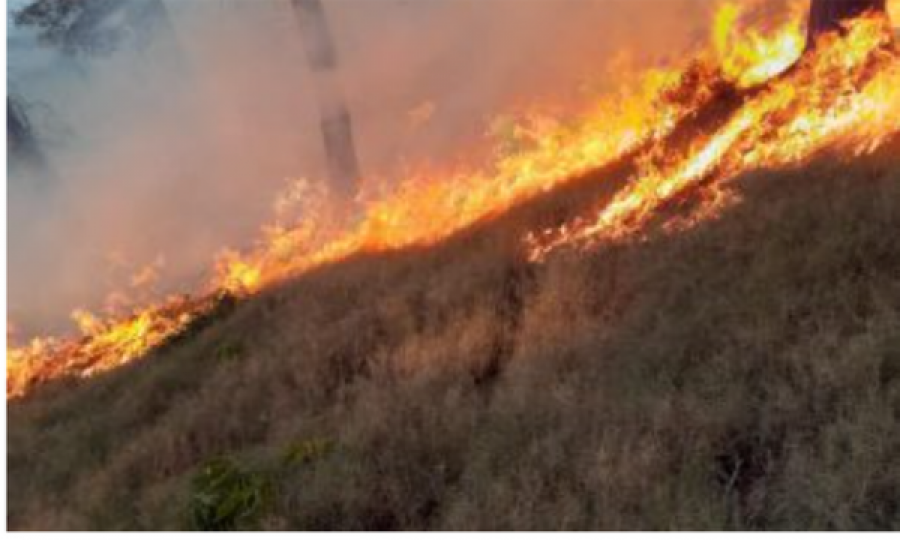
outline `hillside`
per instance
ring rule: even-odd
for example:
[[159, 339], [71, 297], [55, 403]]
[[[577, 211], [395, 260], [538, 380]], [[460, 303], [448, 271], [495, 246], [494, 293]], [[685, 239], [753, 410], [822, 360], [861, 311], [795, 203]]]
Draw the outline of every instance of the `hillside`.
[[[491, 169], [402, 184], [323, 242], [309, 244], [308, 222], [277, 230], [256, 251], [232, 256], [218, 285], [105, 322], [88, 315], [85, 336], [45, 340], [8, 352], [8, 526], [13, 529], [889, 529], [900, 528], [900, 247], [895, 234], [900, 228], [900, 62], [883, 19], [866, 15], [804, 54], [798, 24], [766, 42], [756, 34], [733, 54], [708, 50], [679, 71], [649, 73], [645, 95], [611, 94], [595, 114], [570, 124], [559, 122], [512, 146]], [[738, 16], [726, 7], [721, 23]]]
[[852, 161], [825, 154], [800, 169], [754, 173], [738, 180], [745, 201], [717, 218], [681, 234], [652, 233], [642, 242], [555, 256], [540, 266], [525, 262], [511, 240], [540, 220], [574, 206], [599, 184], [588, 178], [432, 248], [350, 259], [263, 294], [238, 306], [194, 335], [131, 365], [81, 384], [59, 384], [9, 406], [9, 525], [13, 528], [178, 528], [196, 525], [201, 466], [228, 455], [225, 488], [244, 509], [225, 525], [279, 528], [898, 528], [900, 393], [900, 247], [893, 232], [900, 229], [900, 140], [872, 156]]

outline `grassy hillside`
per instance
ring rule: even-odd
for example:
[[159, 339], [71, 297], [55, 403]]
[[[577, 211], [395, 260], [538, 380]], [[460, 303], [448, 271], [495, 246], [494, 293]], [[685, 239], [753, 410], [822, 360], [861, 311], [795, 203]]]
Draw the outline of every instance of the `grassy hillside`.
[[537, 225], [554, 223], [613, 191], [604, 170], [436, 247], [344, 261], [225, 310], [205, 328], [127, 367], [80, 384], [63, 382], [10, 405], [8, 443], [10, 528], [538, 529], [899, 528], [900, 516], [900, 140], [871, 157], [850, 161], [826, 154], [798, 170], [756, 173], [738, 180], [744, 200], [720, 217], [675, 236], [651, 231], [646, 241], [558, 254], [540, 266], [525, 263], [519, 238]]

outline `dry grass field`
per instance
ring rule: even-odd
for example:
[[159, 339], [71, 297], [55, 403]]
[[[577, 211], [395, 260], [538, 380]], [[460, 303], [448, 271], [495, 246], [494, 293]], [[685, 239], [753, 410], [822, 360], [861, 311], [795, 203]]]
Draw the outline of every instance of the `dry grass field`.
[[355, 257], [223, 309], [205, 326], [133, 364], [83, 383], [61, 382], [8, 405], [8, 527], [25, 529], [898, 529], [900, 520], [900, 140], [867, 158], [849, 160], [826, 154], [795, 170], [757, 172], [738, 179], [743, 201], [718, 217], [677, 235], [651, 229], [645, 240], [555, 254], [542, 265], [525, 262], [520, 238], [538, 225], [555, 222], [612, 193], [616, 186], [596, 180], [612, 171], [601, 171], [431, 248]]

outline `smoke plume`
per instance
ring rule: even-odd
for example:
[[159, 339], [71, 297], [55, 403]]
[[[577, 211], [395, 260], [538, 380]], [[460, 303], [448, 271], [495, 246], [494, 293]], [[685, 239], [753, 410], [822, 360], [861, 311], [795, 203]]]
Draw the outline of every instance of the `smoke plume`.
[[[275, 194], [292, 178], [327, 178], [313, 78], [290, 1], [197, 0], [166, 3], [176, 32], [139, 50], [126, 47], [102, 58], [71, 58], [51, 54], [52, 60], [25, 70], [29, 75], [11, 84], [33, 107], [39, 136], [55, 177], [44, 185], [32, 174], [15, 170], [10, 179], [9, 316], [25, 334], [67, 329], [69, 312], [80, 306], [98, 310], [115, 290], [137, 299], [197, 288], [221, 247], [246, 247], [269, 214]], [[363, 179], [399, 177], [408, 165], [425, 161], [440, 163], [485, 151], [485, 128], [495, 115], [529, 104], [571, 104], [616, 86], [608, 66], [627, 64], [636, 67], [677, 60], [691, 44], [705, 39], [712, 3], [702, 0], [430, 0], [325, 0], [339, 56], [337, 72], [353, 118]], [[35, 52], [11, 48], [10, 64], [27, 67]]]

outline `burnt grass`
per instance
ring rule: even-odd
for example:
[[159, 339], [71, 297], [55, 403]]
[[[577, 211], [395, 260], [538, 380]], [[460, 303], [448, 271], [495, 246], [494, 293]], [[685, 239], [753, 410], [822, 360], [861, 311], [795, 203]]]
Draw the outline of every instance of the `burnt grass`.
[[[875, 155], [854, 160], [826, 154], [794, 170], [759, 171], [736, 180], [743, 200], [722, 215], [678, 234], [650, 231], [645, 241], [556, 253], [542, 265], [525, 262], [522, 234], [583, 212], [614, 192], [630, 170], [626, 159], [430, 248], [364, 255], [319, 270], [227, 309], [143, 360], [85, 382], [62, 381], [8, 404], [8, 526], [13, 529], [178, 529], [198, 527], [218, 495], [233, 512], [214, 525], [227, 528], [313, 529], [898, 529], [900, 519], [900, 140]], [[212, 477], [200, 499], [195, 490], [212, 462], [237, 486], [262, 486], [259, 493], [219, 493]]]

